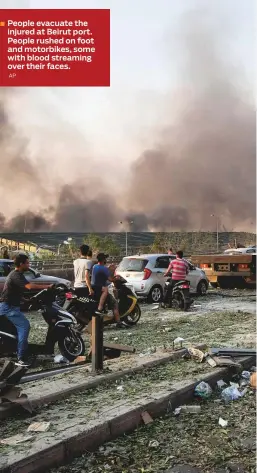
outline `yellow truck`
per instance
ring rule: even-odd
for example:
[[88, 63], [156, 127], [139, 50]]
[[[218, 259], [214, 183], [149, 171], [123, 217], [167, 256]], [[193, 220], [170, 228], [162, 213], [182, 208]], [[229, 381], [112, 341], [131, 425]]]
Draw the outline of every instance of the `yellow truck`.
[[193, 255], [190, 259], [194, 265], [204, 270], [208, 279], [213, 287], [219, 287], [224, 289], [243, 288], [252, 288], [256, 287], [256, 254], [239, 254], [227, 255], [223, 254], [221, 255]]

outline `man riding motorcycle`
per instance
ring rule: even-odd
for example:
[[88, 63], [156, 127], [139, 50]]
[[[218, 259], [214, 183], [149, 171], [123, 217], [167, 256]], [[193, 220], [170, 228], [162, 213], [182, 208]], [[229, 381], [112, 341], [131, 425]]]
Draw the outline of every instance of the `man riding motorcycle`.
[[[25, 359], [28, 345], [28, 339], [30, 328], [30, 324], [28, 320], [21, 311], [20, 306], [26, 289], [38, 289], [38, 285], [28, 282], [23, 273], [28, 271], [30, 265], [28, 256], [24, 254], [18, 254], [14, 261], [15, 269], [9, 273], [5, 282], [2, 294], [0, 298], [0, 316], [6, 316], [10, 321], [16, 327], [18, 340], [17, 358], [18, 358], [16, 365], [21, 366], [28, 366]], [[39, 289], [45, 289], [49, 287], [49, 285], [41, 285]]]
[[172, 295], [173, 289], [176, 283], [180, 281], [185, 280], [189, 271], [189, 266], [186, 260], [183, 259], [183, 251], [177, 251], [175, 260], [172, 260], [167, 270], [164, 275], [164, 277], [168, 276], [171, 271], [172, 271], [172, 281], [170, 285], [169, 286], [164, 298], [164, 304], [169, 302], [168, 301], [172, 299]]

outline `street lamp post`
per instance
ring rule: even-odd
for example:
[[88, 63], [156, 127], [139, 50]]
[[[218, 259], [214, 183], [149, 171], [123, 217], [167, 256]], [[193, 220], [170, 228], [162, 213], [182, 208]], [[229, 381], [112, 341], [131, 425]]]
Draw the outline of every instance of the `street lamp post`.
[[72, 256], [73, 258], [73, 254], [71, 246], [72, 240], [73, 240], [72, 237], [68, 237], [67, 240], [66, 239], [63, 243], [66, 245], [68, 245], [71, 258]]
[[210, 214], [212, 215], [210, 216], [215, 218], [216, 216], [216, 238], [217, 252], [219, 252], [219, 217], [214, 214]]
[[[126, 225], [125, 228], [125, 253], [127, 257], [128, 251], [128, 231]], [[134, 223], [133, 221], [126, 221], [124, 222], [122, 221], [118, 222], [122, 225], [123, 223], [130, 225]]]
[[60, 249], [62, 245], [70, 245], [72, 241], [72, 238], [70, 237], [68, 238], [66, 239], [68, 240], [65, 240], [58, 245], [58, 250], [57, 254], [59, 257], [60, 253]]

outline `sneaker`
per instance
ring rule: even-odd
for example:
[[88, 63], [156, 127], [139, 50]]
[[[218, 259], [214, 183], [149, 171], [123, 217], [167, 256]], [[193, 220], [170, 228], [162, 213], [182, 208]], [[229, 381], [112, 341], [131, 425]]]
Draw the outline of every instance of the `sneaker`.
[[19, 361], [15, 362], [15, 365], [21, 367], [25, 367], [23, 368], [28, 367], [29, 367], [29, 363], [27, 362], [22, 361], [24, 360], [17, 360]]
[[98, 310], [98, 308], [95, 312], [96, 315], [104, 315], [104, 310], [102, 309], [103, 310]]
[[125, 323], [121, 321], [122, 322], [118, 322], [116, 325], [116, 328], [120, 328], [120, 329], [124, 328], [128, 328], [127, 327]]

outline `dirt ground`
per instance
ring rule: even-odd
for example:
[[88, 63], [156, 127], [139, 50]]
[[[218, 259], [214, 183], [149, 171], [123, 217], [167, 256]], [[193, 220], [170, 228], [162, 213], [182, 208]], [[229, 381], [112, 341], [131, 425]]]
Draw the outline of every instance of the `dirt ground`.
[[[189, 464], [198, 468], [201, 473], [217, 473], [219, 468], [233, 464], [243, 463], [245, 473], [254, 473], [255, 457], [252, 451], [255, 437], [255, 397], [249, 389], [247, 394], [237, 402], [225, 406], [220, 400], [220, 395], [217, 391], [209, 402], [203, 403], [201, 413], [196, 415], [182, 414], [177, 417], [170, 413], [164, 418], [156, 420], [150, 426], [141, 428], [130, 436], [125, 436], [112, 443], [100, 448], [96, 453], [85, 455], [68, 466], [60, 468], [52, 473], [84, 472], [91, 473], [109, 472], [114, 473], [159, 473], [171, 470], [177, 464]], [[256, 346], [255, 333], [255, 310], [256, 300], [254, 291], [211, 291], [205, 297], [196, 299], [191, 311], [186, 313], [162, 309], [153, 310], [154, 306], [142, 304], [142, 316], [138, 325], [130, 329], [118, 330], [112, 327], [105, 331], [104, 338], [111, 342], [136, 346], [136, 355], [124, 355], [114, 363], [120, 364], [121, 370], [132, 365], [132, 357], [142, 357], [146, 360], [151, 359], [158, 351], [172, 346], [173, 340], [178, 336], [183, 338], [185, 346], [201, 343], [205, 343], [210, 347], [220, 346], [245, 347], [252, 348]], [[1, 421], [1, 433], [3, 438], [23, 432], [32, 421], [54, 420], [53, 430], [47, 434], [54, 437], [57, 428], [65, 416], [66, 422], [80, 423], [81, 412], [88, 420], [99, 416], [99, 407], [108, 406], [111, 397], [114, 403], [130, 399], [132, 401], [145, 394], [151, 394], [157, 389], [166, 388], [174, 381], [189, 378], [197, 379], [212, 369], [206, 364], [201, 365], [193, 361], [180, 360], [174, 363], [154, 368], [143, 373], [131, 376], [126, 376], [117, 382], [110, 383], [39, 409], [34, 413], [33, 420], [22, 417]], [[46, 332], [46, 326], [39, 313], [29, 314], [31, 325], [31, 340], [42, 343]], [[224, 429], [218, 425], [219, 416], [228, 421], [228, 427]], [[0, 447], [0, 453], [5, 454], [15, 447]], [[44, 383], [49, 383], [47, 379], [40, 382], [39, 389], [44, 389]], [[223, 473], [242, 470], [228, 470], [222, 469], [218, 473]], [[188, 473], [182, 469], [181, 473]]]

